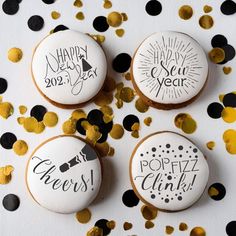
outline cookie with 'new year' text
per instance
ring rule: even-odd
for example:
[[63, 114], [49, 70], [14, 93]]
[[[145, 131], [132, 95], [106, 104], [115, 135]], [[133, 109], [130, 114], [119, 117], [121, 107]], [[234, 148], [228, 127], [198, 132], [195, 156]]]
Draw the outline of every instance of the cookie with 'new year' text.
[[203, 154], [195, 144], [183, 136], [173, 132], [164, 131], [152, 134], [141, 140], [133, 152], [130, 162], [130, 177], [133, 188], [137, 195], [144, 203], [165, 211], [178, 211], [186, 209], [195, 203], [202, 195], [207, 184], [209, 175], [209, 170], [207, 162]]
[[34, 82], [40, 93], [50, 102], [57, 106], [64, 108], [71, 108], [81, 106], [94, 99], [103, 86], [107, 72], [107, 66], [106, 57], [103, 50], [99, 44], [90, 36], [73, 30], [64, 30], [52, 34], [43, 39], [36, 48], [33, 55], [31, 69]]
[[85, 209], [94, 200], [98, 193], [102, 182], [102, 172], [100, 160], [95, 150], [90, 145], [80, 138], [76, 136], [64, 135], [60, 135], [52, 138], [44, 142], [34, 151], [29, 160], [26, 169], [26, 182], [28, 190], [35, 201], [43, 207], [49, 210], [59, 213], [73, 213]]
[[169, 110], [186, 106], [195, 100], [203, 89], [206, 83], [208, 74], [208, 63], [205, 53], [199, 44], [194, 39], [187, 35], [179, 32], [166, 31], [153, 34], [143, 41], [135, 53], [132, 61], [131, 70], [131, 78], [135, 89], [142, 99], [149, 105], [159, 109]]

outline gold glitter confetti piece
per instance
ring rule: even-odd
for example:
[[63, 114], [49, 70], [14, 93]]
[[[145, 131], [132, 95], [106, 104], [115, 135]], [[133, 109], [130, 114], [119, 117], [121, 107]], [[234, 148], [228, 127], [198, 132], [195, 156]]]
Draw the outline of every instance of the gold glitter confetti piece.
[[56, 11], [52, 11], [51, 14], [52, 19], [56, 20], [56, 19], [60, 18], [61, 14], [60, 13]]
[[113, 100], [113, 95], [110, 93], [106, 93], [108, 92], [101, 91], [98, 96], [96, 96], [95, 100], [94, 98], [94, 103], [98, 106], [102, 107], [103, 106], [111, 104]]
[[199, 25], [204, 29], [209, 29], [213, 27], [214, 23], [214, 22], [213, 18], [209, 15], [204, 15], [200, 17], [199, 21]]
[[144, 104], [144, 101], [140, 98], [138, 98], [135, 103], [135, 107], [139, 112], [144, 113], [148, 111], [149, 107], [145, 102]]
[[112, 129], [109, 134], [110, 134], [110, 136], [114, 139], [121, 139], [123, 137], [124, 133], [124, 128], [119, 124], [114, 124], [112, 128]]
[[106, 106], [102, 106], [100, 109], [104, 115], [107, 115], [112, 116], [113, 114], [113, 110], [110, 106], [104, 105]]
[[209, 150], [213, 150], [215, 146], [215, 142], [213, 141], [209, 141], [206, 145]]
[[143, 219], [149, 220], [153, 220], [157, 217], [158, 211], [158, 209], [156, 208], [145, 205], [144, 204], [141, 208], [141, 212], [143, 217], [145, 218]]
[[62, 126], [62, 129], [64, 134], [74, 134], [76, 131], [76, 120], [72, 119], [68, 119], [70, 120], [65, 121]]
[[192, 7], [188, 5], [183, 5], [185, 6], [180, 7], [179, 11], [179, 15], [181, 19], [185, 20], [189, 20], [193, 15], [193, 11]]
[[109, 144], [106, 142], [102, 142], [104, 143], [96, 143], [95, 147], [97, 151], [98, 152], [100, 157], [106, 157], [108, 155], [110, 148]]
[[211, 6], [207, 5], [205, 5], [203, 9], [205, 13], [210, 13], [213, 9]]
[[19, 111], [21, 115], [24, 115], [27, 111], [27, 107], [23, 105], [20, 105], [19, 107]]
[[211, 61], [212, 62], [216, 64], [219, 63], [223, 62], [225, 58], [225, 53], [223, 49], [221, 48], [215, 47], [217, 48], [213, 48], [208, 54], [209, 58]]
[[[98, 127], [94, 125], [88, 125], [86, 131], [86, 140], [92, 144], [93, 145], [95, 145], [99, 139], [100, 139], [102, 135], [99, 131], [99, 127]], [[83, 122], [81, 123], [83, 124]], [[83, 125], [81, 126], [83, 127]]]
[[43, 122], [41, 121], [42, 122], [38, 122], [36, 128], [35, 126], [34, 132], [35, 134], [39, 134], [43, 132], [45, 130], [45, 126]]
[[13, 145], [13, 150], [15, 153], [16, 154], [20, 156], [22, 156], [26, 154], [28, 150], [28, 146], [26, 142], [23, 140], [17, 140]]
[[103, 230], [100, 228], [96, 226], [95, 226], [89, 230], [86, 235], [87, 236], [103, 236]]
[[76, 19], [80, 20], [84, 20], [85, 18], [84, 13], [82, 12], [78, 12], [75, 17], [76, 17]]
[[232, 123], [236, 121], [236, 109], [235, 109], [232, 107], [225, 107], [222, 112], [221, 115], [223, 120], [228, 123]]
[[134, 91], [132, 88], [128, 87], [123, 87], [120, 91], [119, 98], [124, 102], [128, 103], [132, 102], [135, 96]]
[[23, 53], [21, 49], [19, 48], [14, 47], [14, 48], [9, 49], [8, 52], [8, 58], [11, 62], [15, 63], [19, 62], [22, 58], [23, 57]]
[[118, 99], [116, 103], [115, 103], [118, 109], [122, 108], [123, 106], [123, 101], [120, 99]]
[[188, 118], [187, 116], [187, 118], [183, 120], [182, 127], [181, 127], [183, 132], [187, 134], [191, 134], [195, 132], [197, 128], [197, 124], [195, 120], [191, 118]]
[[0, 116], [5, 119], [9, 118], [13, 113], [14, 111], [14, 109], [11, 103], [7, 102], [4, 102], [0, 103]]
[[123, 224], [123, 229], [126, 231], [131, 229], [133, 227], [132, 223], [126, 222]]
[[103, 86], [103, 91], [108, 92], [113, 92], [116, 88], [116, 81], [111, 77], [107, 77], [105, 81], [104, 88]]
[[223, 67], [223, 70], [224, 74], [228, 75], [229, 74], [232, 72], [232, 68], [230, 67]]
[[112, 6], [112, 2], [109, 0], [104, 0], [103, 7], [106, 9], [110, 9]]
[[188, 229], [188, 225], [185, 223], [181, 222], [179, 225], [179, 230], [182, 231], [186, 231]]
[[36, 118], [32, 117], [28, 117], [24, 119], [23, 125], [24, 129], [28, 132], [34, 132], [38, 124], [38, 120], [37, 122]]
[[24, 121], [25, 121], [25, 117], [18, 117], [17, 120], [18, 124], [23, 125]]
[[139, 138], [139, 131], [137, 130], [135, 130], [131, 132], [131, 136], [135, 138]]
[[89, 209], [87, 208], [85, 209], [80, 211], [76, 213], [76, 218], [80, 223], [85, 224], [89, 222], [91, 218], [91, 213]]
[[170, 235], [171, 234], [174, 232], [174, 228], [171, 226], [166, 226], [166, 231], [165, 229], [166, 234]]
[[190, 235], [191, 236], [206, 236], [206, 234], [205, 230], [201, 227], [195, 227], [191, 230]]
[[107, 23], [112, 27], [119, 27], [122, 23], [123, 19], [121, 14], [118, 12], [115, 11], [110, 13], [109, 14], [107, 17]]
[[134, 131], [138, 131], [140, 128], [140, 124], [137, 122], [136, 122], [131, 126], [131, 130]]
[[144, 123], [146, 126], [150, 126], [152, 122], [152, 118], [151, 117], [147, 117], [144, 119]]
[[12, 173], [14, 169], [13, 166], [9, 165], [8, 165], [4, 167], [0, 167], [0, 184], [4, 185], [9, 183], [10, 182], [12, 177]]
[[123, 37], [125, 33], [125, 30], [123, 29], [118, 29], [115, 31], [117, 36], [119, 37]]
[[87, 114], [81, 109], [76, 109], [78, 110], [74, 110], [71, 115], [71, 118], [77, 121], [78, 120], [82, 118], [86, 118], [87, 116]]
[[104, 123], [108, 123], [112, 121], [114, 116], [112, 115], [104, 114], [103, 119]]
[[57, 125], [58, 121], [58, 117], [56, 113], [52, 112], [49, 112], [45, 113], [45, 114], [43, 118], [43, 122], [46, 127], [53, 127]]
[[128, 73], [124, 73], [123, 76], [124, 76], [126, 80], [130, 81], [131, 80], [131, 76], [130, 72], [126, 72]]
[[75, 0], [73, 6], [74, 4], [74, 6], [79, 8], [83, 6], [83, 4], [81, 0]]
[[220, 193], [219, 192], [216, 188], [212, 187], [210, 187], [208, 191], [208, 195], [211, 197], [216, 196]]
[[191, 118], [191, 116], [189, 114], [185, 113], [180, 113], [175, 117], [174, 122], [176, 127], [181, 129], [182, 127], [183, 121], [187, 118]]
[[113, 230], [116, 226], [116, 222], [113, 220], [109, 221], [106, 223], [106, 225], [108, 228]]
[[148, 221], [145, 222], [145, 227], [146, 229], [150, 229], [154, 227], [154, 223], [153, 222], [148, 220]]
[[121, 14], [123, 21], [127, 21], [128, 19], [128, 18], [127, 14], [122, 12]]

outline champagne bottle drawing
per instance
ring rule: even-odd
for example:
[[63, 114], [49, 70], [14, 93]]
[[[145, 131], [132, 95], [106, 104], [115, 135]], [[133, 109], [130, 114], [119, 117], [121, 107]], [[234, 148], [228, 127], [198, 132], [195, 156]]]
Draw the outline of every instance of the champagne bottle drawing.
[[78, 155], [77, 155], [67, 162], [63, 163], [59, 168], [62, 173], [67, 171], [71, 168], [81, 163], [94, 160], [97, 158], [97, 153], [89, 146], [91, 145], [86, 144], [81, 150]]

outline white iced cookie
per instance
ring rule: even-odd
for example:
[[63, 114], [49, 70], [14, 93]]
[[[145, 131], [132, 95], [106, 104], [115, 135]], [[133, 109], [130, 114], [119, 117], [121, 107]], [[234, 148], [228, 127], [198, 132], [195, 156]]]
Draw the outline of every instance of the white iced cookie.
[[26, 182], [29, 192], [37, 203], [49, 210], [60, 213], [74, 213], [87, 207], [96, 197], [100, 188], [102, 177], [101, 165], [97, 154], [93, 148], [82, 140], [75, 136], [68, 136], [62, 135], [50, 139], [43, 143], [34, 151], [29, 160], [26, 170]]
[[145, 102], [154, 107], [167, 110], [185, 106], [194, 101], [203, 88], [206, 82], [208, 74], [208, 63], [205, 53], [199, 44], [194, 39], [187, 35], [179, 32], [166, 31], [156, 33], [144, 40], [135, 53], [132, 63], [131, 73], [132, 81], [137, 92]]
[[155, 133], [143, 139], [136, 147], [132, 155], [130, 163], [130, 175], [132, 186], [139, 197], [147, 204], [149, 204], [161, 210], [172, 211], [177, 211], [185, 209], [189, 207], [197, 201], [203, 193], [207, 183], [209, 174], [209, 170], [207, 162], [201, 151], [190, 141], [181, 135], [171, 132], [165, 132]]
[[53, 33], [42, 40], [35, 50], [32, 61], [32, 74], [36, 85], [40, 92], [52, 103], [59, 106], [72, 106], [84, 104], [95, 97], [103, 86], [106, 77], [107, 69], [107, 64], [105, 55], [100, 45], [88, 35], [76, 31], [68, 30]]

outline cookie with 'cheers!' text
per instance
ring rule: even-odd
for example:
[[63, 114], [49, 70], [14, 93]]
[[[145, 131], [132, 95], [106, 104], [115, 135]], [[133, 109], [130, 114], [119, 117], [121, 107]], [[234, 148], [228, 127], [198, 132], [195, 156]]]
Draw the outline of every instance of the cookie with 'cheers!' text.
[[95, 199], [99, 191], [102, 179], [102, 173], [100, 161], [96, 152], [90, 145], [83, 140], [75, 136], [61, 135], [50, 139], [41, 144], [32, 154], [28, 162], [26, 170], [26, 183], [29, 191], [35, 201], [43, 207], [58, 213], [73, 213], [88, 207], [91, 202]]
[[177, 211], [186, 209], [195, 203], [202, 195], [208, 181], [209, 174], [209, 170], [207, 162], [203, 154], [195, 145], [195, 144], [183, 136], [169, 131], [165, 131], [152, 134], [143, 139], [136, 147], [132, 155], [130, 162], [130, 176], [132, 185], [138, 197], [145, 203], [165, 211]]
[[95, 98], [103, 86], [107, 72], [107, 66], [106, 57], [100, 45], [90, 36], [73, 30], [64, 30], [52, 34], [43, 39], [36, 48], [34, 52], [31, 66], [33, 79], [40, 93], [49, 101], [55, 105], [64, 108], [71, 108], [81, 106]]

